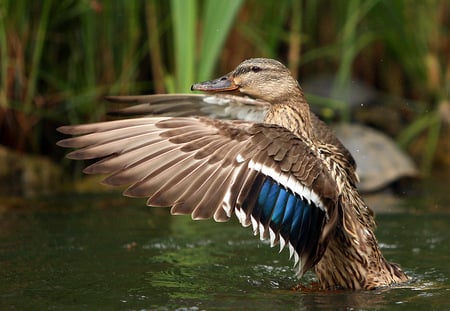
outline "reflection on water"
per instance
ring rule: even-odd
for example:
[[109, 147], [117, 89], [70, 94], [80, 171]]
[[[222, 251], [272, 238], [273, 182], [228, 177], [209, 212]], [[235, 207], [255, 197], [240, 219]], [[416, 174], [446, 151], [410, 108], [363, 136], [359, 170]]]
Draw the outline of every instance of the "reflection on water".
[[[209, 310], [213, 309], [234, 310], [306, 310], [322, 308], [335, 309], [366, 309], [443, 310], [450, 309], [449, 227], [450, 219], [448, 195], [441, 193], [401, 200], [393, 207], [401, 212], [379, 214], [377, 218], [379, 226], [377, 232], [384, 254], [389, 260], [400, 263], [412, 279], [409, 283], [396, 287], [369, 291], [319, 291], [315, 289], [294, 292], [291, 288], [299, 282], [293, 277], [292, 262], [288, 261], [288, 251], [280, 253], [252, 236], [250, 227], [243, 230], [235, 220], [225, 223], [215, 223], [211, 221], [192, 221], [187, 217], [170, 217], [167, 210], [147, 208], [141, 200], [122, 199], [118, 194], [55, 197], [29, 202], [29, 206], [0, 214], [0, 308], [47, 308], [101, 309], [111, 308], [157, 310]], [[314, 281], [314, 274], [308, 273], [300, 282], [307, 286]]]

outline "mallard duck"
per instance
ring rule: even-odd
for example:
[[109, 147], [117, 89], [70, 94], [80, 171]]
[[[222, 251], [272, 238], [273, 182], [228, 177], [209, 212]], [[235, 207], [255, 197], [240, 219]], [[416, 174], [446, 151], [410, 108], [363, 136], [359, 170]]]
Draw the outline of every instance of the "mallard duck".
[[[226, 222], [234, 213], [243, 227], [252, 226], [254, 233], [262, 239], [269, 239], [271, 246], [280, 245], [280, 251], [286, 247], [295, 263], [296, 274], [300, 277], [309, 269], [314, 269], [322, 289], [372, 289], [406, 281], [407, 277], [397, 265], [389, 262], [382, 256], [374, 231], [375, 223], [372, 211], [363, 201], [356, 189], [358, 178], [355, 172], [355, 163], [351, 155], [327, 127], [311, 112], [299, 85], [284, 65], [273, 59], [253, 58], [242, 62], [230, 73], [219, 78], [193, 85], [191, 89], [206, 92], [231, 92], [247, 96], [235, 101], [265, 108], [264, 122], [240, 120], [222, 120], [201, 116], [163, 116], [150, 116], [109, 121], [98, 123], [59, 127], [60, 132], [77, 136], [59, 141], [59, 146], [78, 149], [68, 154], [69, 158], [78, 160], [101, 159], [83, 170], [89, 174], [107, 174], [104, 183], [116, 186], [128, 185], [123, 194], [132, 197], [145, 197], [149, 206], [170, 207], [172, 215], [190, 214], [193, 219], [212, 219]], [[209, 95], [151, 95], [139, 97], [112, 97], [112, 101], [137, 102], [142, 104], [125, 109], [125, 114], [149, 112], [171, 114], [193, 98], [204, 102]], [[232, 100], [231, 95], [224, 95], [223, 100]]]

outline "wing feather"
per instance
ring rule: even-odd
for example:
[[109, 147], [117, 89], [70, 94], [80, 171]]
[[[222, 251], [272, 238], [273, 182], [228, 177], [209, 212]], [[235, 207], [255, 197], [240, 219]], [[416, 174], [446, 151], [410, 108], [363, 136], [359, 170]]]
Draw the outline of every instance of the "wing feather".
[[202, 117], [162, 118], [148, 118], [143, 118], [105, 122], [88, 125], [61, 127], [60, 131], [67, 134], [82, 135], [62, 140], [58, 145], [77, 149], [67, 155], [74, 159], [100, 159], [85, 169], [87, 174], [107, 174], [104, 183], [119, 186], [127, 186], [124, 195], [136, 197], [147, 197], [147, 205], [171, 207], [171, 214], [191, 214], [193, 219], [205, 219], [213, 217], [217, 221], [226, 221], [234, 212], [243, 226], [252, 225], [255, 233], [259, 233], [262, 239], [270, 238], [272, 246], [280, 242], [292, 251], [300, 274], [313, 265], [323, 255], [317, 250], [325, 250], [326, 236], [335, 224], [336, 204], [338, 195], [334, 182], [323, 164], [304, 140], [279, 126], [241, 121], [214, 120]]

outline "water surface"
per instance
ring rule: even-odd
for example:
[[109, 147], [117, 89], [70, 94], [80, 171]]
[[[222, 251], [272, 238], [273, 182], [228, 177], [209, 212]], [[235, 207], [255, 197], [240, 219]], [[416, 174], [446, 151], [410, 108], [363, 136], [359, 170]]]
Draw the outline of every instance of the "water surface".
[[370, 291], [298, 292], [290, 289], [298, 283], [309, 285], [315, 278], [310, 272], [301, 281], [293, 277], [292, 262], [288, 261], [288, 252], [279, 253], [252, 235], [250, 228], [241, 228], [236, 219], [224, 224], [211, 221], [192, 221], [189, 217], [169, 216], [166, 209], [145, 207], [143, 200], [121, 198], [120, 193], [100, 194], [70, 194], [48, 197], [26, 202], [25, 206], [0, 212], [0, 309], [104, 309], [157, 310], [290, 310], [333, 309], [450, 310], [450, 252], [449, 248], [450, 202], [446, 183], [432, 183], [423, 185], [420, 196], [393, 201], [377, 201], [383, 211], [377, 214], [377, 235], [386, 259], [399, 263], [412, 279], [409, 283], [396, 287]]

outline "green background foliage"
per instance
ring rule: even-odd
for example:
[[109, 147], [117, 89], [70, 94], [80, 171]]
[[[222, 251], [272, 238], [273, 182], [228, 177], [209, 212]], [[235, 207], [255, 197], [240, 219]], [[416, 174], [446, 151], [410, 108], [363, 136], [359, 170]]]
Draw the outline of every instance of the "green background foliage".
[[[421, 157], [423, 170], [427, 171], [431, 168], [445, 119], [445, 111], [449, 111], [449, 45], [448, 22], [449, 2], [444, 0], [398, 0], [297, 1], [187, 0], [153, 1], [45, 0], [41, 1], [2, 0], [0, 6], [0, 143], [17, 150], [60, 156], [53, 146], [58, 137], [54, 130], [57, 125], [100, 120], [107, 109], [101, 98], [108, 94], [140, 94], [188, 91], [192, 83], [209, 79], [229, 71], [243, 59], [251, 57], [272, 57], [284, 62], [296, 77], [302, 80], [319, 72], [335, 74], [335, 79], [332, 94], [337, 95], [357, 77], [390, 97], [401, 98], [405, 103], [414, 105], [413, 114], [393, 135], [402, 147], [407, 148], [424, 137], [426, 153]], [[331, 99], [309, 96], [310, 102], [338, 113], [345, 121], [350, 119], [345, 99]]]

